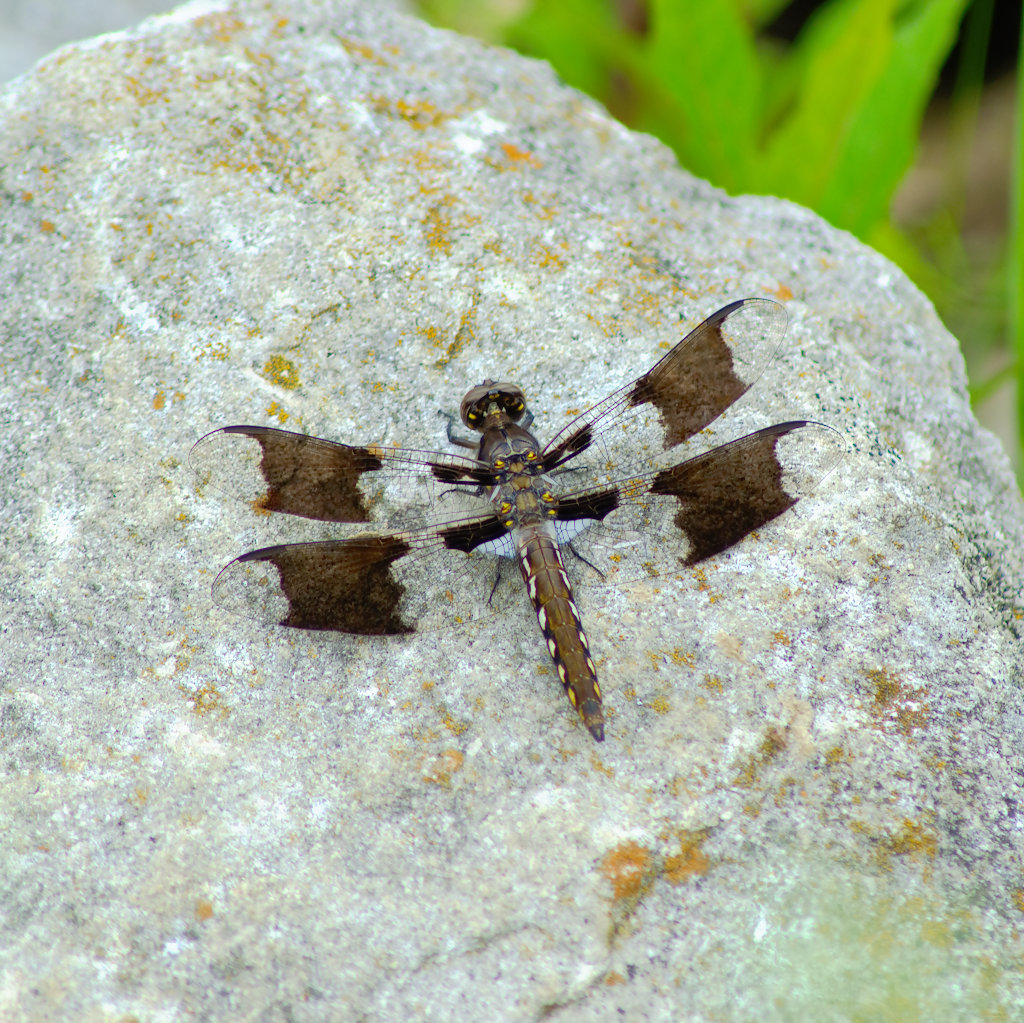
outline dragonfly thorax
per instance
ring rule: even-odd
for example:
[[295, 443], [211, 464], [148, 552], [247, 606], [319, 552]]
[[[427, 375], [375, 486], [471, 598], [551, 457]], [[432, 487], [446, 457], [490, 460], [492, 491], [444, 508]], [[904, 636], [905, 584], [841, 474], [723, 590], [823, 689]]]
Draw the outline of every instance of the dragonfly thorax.
[[492, 468], [500, 478], [505, 479], [518, 475], [536, 476], [543, 470], [539, 443], [529, 431], [513, 423], [506, 422], [502, 425], [488, 426], [484, 431], [479, 444], [478, 459]]

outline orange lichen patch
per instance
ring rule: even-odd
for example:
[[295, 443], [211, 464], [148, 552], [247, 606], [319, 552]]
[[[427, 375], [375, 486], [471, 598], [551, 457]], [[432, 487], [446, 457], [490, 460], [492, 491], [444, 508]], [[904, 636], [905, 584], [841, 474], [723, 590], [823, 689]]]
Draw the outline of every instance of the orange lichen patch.
[[461, 770], [464, 764], [464, 756], [459, 750], [449, 749], [440, 754], [429, 767], [422, 772], [422, 776], [425, 781], [432, 784], [436, 784], [444, 788], [450, 788], [452, 777]]
[[[249, 503], [249, 506], [255, 514], [270, 517], [273, 513], [268, 506], [270, 499], [269, 491], [265, 491]], [[266, 582], [265, 578], [262, 582]]]
[[792, 300], [793, 296], [793, 293], [789, 287], [781, 283], [773, 293], [776, 298], [781, 302], [786, 302]]
[[475, 336], [473, 325], [476, 312], [476, 302], [475, 297], [473, 303], [462, 315], [459, 326], [452, 341], [447, 346], [442, 356], [436, 361], [435, 366], [440, 369], [447, 365]]
[[519, 163], [526, 164], [535, 168], [541, 167], [542, 163], [533, 154], [510, 143], [502, 143], [501, 148], [507, 160], [512, 163]]
[[900, 685], [897, 679], [886, 670], [869, 670], [867, 677], [874, 687], [874, 702], [876, 707], [884, 709], [890, 706], [900, 693]]
[[704, 679], [698, 684], [702, 687], [719, 694], [724, 694], [724, 684], [720, 678], [709, 674], [705, 674]]
[[436, 347], [440, 347], [442, 343], [440, 331], [436, 326], [432, 325], [422, 328], [418, 328], [417, 333], [428, 343]]
[[[559, 214], [559, 208], [553, 205], [543, 204], [532, 198], [531, 203], [535, 219], [541, 222], [551, 221]], [[526, 201], [526, 196], [524, 196], [524, 201]]]
[[424, 100], [411, 103], [399, 98], [394, 105], [394, 109], [402, 119], [419, 129], [437, 126], [447, 119], [447, 115], [443, 113], [431, 102]]
[[668, 658], [673, 664], [690, 669], [694, 668], [696, 664], [696, 658], [695, 654], [682, 651], [677, 647], [667, 653]]
[[52, 233], [56, 230], [55, 225], [52, 221], [45, 219], [40, 222], [40, 230], [44, 233]]
[[769, 727], [762, 741], [755, 752], [751, 754], [740, 770], [732, 784], [741, 787], [750, 787], [754, 785], [764, 767], [778, 756], [786, 747], [785, 735], [778, 729], [774, 727]]
[[201, 717], [211, 715], [221, 719], [226, 718], [229, 713], [229, 709], [223, 702], [214, 682], [210, 682], [192, 691], [184, 686], [178, 686], [179, 690], [190, 704], [194, 714]]
[[386, 61], [382, 58], [369, 46], [361, 42], [344, 37], [338, 37], [338, 40], [346, 51], [351, 55], [360, 57], [377, 65], [386, 66]]
[[774, 646], [778, 645], [787, 647], [791, 646], [792, 642], [790, 638], [784, 632], [778, 631], [773, 634], [771, 641], [771, 645]]
[[600, 870], [610, 883], [612, 891], [611, 920], [613, 934], [622, 931], [639, 903], [650, 891], [659, 877], [663, 877], [674, 885], [679, 885], [694, 877], [706, 874], [710, 867], [710, 860], [701, 848], [708, 835], [707, 831], [690, 832], [684, 829], [672, 829], [659, 837], [664, 841], [678, 840], [679, 852], [663, 856], [634, 841], [627, 841], [608, 851], [601, 861]]
[[909, 856], [916, 859], [925, 856], [929, 858], [934, 858], [938, 844], [935, 832], [910, 819], [904, 819], [899, 830], [883, 839], [882, 845], [890, 854], [898, 856]]
[[152, 405], [153, 409], [158, 411], [163, 409], [165, 406], [165, 392], [162, 390], [158, 390], [153, 397]]
[[876, 553], [869, 556], [867, 560], [876, 573], [872, 578], [872, 583], [876, 583], [889, 580], [893, 567], [883, 554]]
[[[602, 318], [595, 316], [591, 311], [586, 311], [584, 315], [606, 338], [615, 336], [617, 329], [614, 318]], [[591, 294], [597, 293], [596, 289], [590, 288], [585, 290]]]
[[652, 326], [657, 326], [664, 323], [663, 312], [666, 300], [665, 295], [659, 290], [654, 290], [635, 284], [628, 292], [619, 299], [618, 308], [620, 313], [636, 313]]
[[676, 797], [686, 795], [692, 798], [696, 798], [695, 792], [691, 789], [685, 777], [677, 774], [672, 776], [667, 785], [667, 791], [669, 795]]
[[276, 402], [272, 402], [266, 409], [266, 414], [270, 417], [275, 418], [282, 423], [286, 422], [290, 417], [288, 412]]
[[216, 342], [210, 342], [203, 346], [195, 357], [197, 362], [203, 358], [210, 358], [222, 361], [228, 359], [230, 352], [228, 346], [221, 340]]
[[601, 871], [611, 884], [613, 899], [617, 902], [627, 902], [633, 904], [652, 886], [655, 878], [654, 864], [650, 851], [637, 843], [629, 841], [617, 846], [604, 855], [601, 865]]
[[765, 737], [761, 744], [759, 751], [764, 761], [772, 759], [786, 747], [785, 736], [777, 729], [772, 727], [768, 729]]
[[621, 985], [626, 983], [626, 978], [621, 974], [616, 971], [611, 971], [604, 977], [604, 983], [608, 986], [612, 986]]
[[671, 649], [664, 649], [646, 653], [654, 670], [658, 671], [663, 662], [667, 661], [671, 664], [688, 669], [694, 668], [696, 664], [696, 658], [694, 654], [682, 650], [678, 647]]
[[874, 845], [874, 856], [880, 868], [886, 870], [891, 870], [893, 857], [900, 857], [915, 861], [924, 860], [928, 871], [928, 864], [935, 856], [938, 850], [938, 841], [936, 833], [924, 824], [905, 818], [897, 830], [884, 832], [879, 836], [876, 830], [863, 821], [854, 820], [849, 823], [852, 831], [869, 839]]
[[828, 766], [834, 766], [843, 762], [848, 759], [845, 749], [841, 746], [835, 746], [826, 751], [825, 755], [825, 761]]
[[928, 693], [928, 688], [907, 686], [895, 675], [885, 669], [867, 671], [866, 679], [872, 688], [873, 700], [869, 711], [882, 729], [894, 727], [909, 737], [914, 729], [926, 727], [930, 711], [924, 700]]
[[210, 919], [214, 914], [213, 905], [209, 900], [203, 899], [199, 899], [196, 903], [194, 912], [195, 918], [198, 922], [203, 922]]
[[1024, 889], [1018, 888], [1012, 894], [1013, 907], [1024, 914]]
[[270, 357], [265, 364], [262, 371], [263, 377], [273, 384], [287, 390], [296, 390], [300, 384], [298, 371], [294, 364], [289, 360], [280, 355], [275, 354]]
[[454, 231], [466, 231], [479, 223], [481, 218], [477, 215], [464, 212], [453, 218], [447, 209], [455, 204], [454, 196], [446, 195], [429, 209], [424, 220], [427, 244], [436, 251], [444, 255], [450, 255], [452, 250], [451, 236]]
[[390, 116], [395, 115], [417, 130], [422, 130], [442, 124], [450, 115], [444, 113], [429, 101], [423, 100], [411, 102], [401, 99], [393, 102], [389, 96], [375, 96], [371, 100], [374, 110], [379, 113]]
[[445, 713], [443, 720], [444, 726], [453, 734], [457, 736], [465, 733], [469, 728], [469, 723], [464, 720], [456, 718], [449, 713]]
[[709, 603], [713, 603], [721, 598], [721, 594], [713, 592], [707, 578], [707, 574], [705, 568], [694, 568], [691, 573], [692, 577], [696, 582], [699, 590], [708, 594]]
[[798, 779], [791, 775], [782, 779], [776, 790], [773, 800], [774, 804], [778, 807], [782, 807], [785, 801], [794, 796], [801, 798], [805, 798], [807, 794], [805, 789], [802, 788]]
[[428, 147], [409, 152], [398, 158], [399, 162], [415, 170], [414, 178], [417, 182], [417, 190], [421, 196], [428, 196], [442, 192], [445, 184], [450, 180], [452, 164], [444, 150]]
[[427, 245], [432, 249], [444, 255], [450, 255], [451, 251], [450, 233], [452, 229], [451, 217], [445, 210], [455, 204], [455, 197], [449, 194], [443, 197], [428, 210], [424, 222]]
[[166, 103], [170, 102], [165, 90], [157, 90], [145, 85], [137, 78], [133, 76], [127, 76], [125, 80], [126, 90], [141, 107], [161, 101]]
[[682, 830], [678, 834], [680, 849], [678, 854], [667, 856], [664, 861], [663, 874], [669, 882], [676, 885], [684, 882], [693, 877], [706, 874], [710, 866], [710, 860], [701, 848], [708, 836], [708, 831], [698, 831], [694, 832]]
[[536, 260], [538, 265], [542, 268], [552, 268], [560, 270], [565, 268], [565, 262], [564, 258], [549, 246], [540, 242], [536, 247], [537, 253]]

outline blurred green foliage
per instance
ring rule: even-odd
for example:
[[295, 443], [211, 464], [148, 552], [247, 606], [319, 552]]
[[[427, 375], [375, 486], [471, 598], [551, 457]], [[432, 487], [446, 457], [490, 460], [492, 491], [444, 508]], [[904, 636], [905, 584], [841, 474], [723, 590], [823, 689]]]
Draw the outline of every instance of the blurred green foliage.
[[[1020, 469], [1024, 413], [1024, 244], [1021, 238], [1022, 155], [1012, 182], [1012, 228], [995, 256], [973, 265], [961, 234], [962, 195], [953, 195], [936, 214], [910, 232], [895, 226], [889, 216], [893, 198], [917, 152], [923, 116], [966, 13], [967, 19], [950, 116], [951, 131], [969, 152], [978, 107], [993, 0], [826, 0], [812, 13], [791, 43], [772, 37], [765, 31], [788, 6], [781, 0], [419, 0], [420, 13], [432, 21], [547, 59], [566, 82], [592, 95], [628, 126], [654, 134], [674, 149], [683, 167], [732, 193], [775, 194], [799, 202], [890, 256], [927, 292], [971, 356], [970, 337], [981, 340], [982, 359], [990, 364], [993, 345], [1003, 345], [1005, 367], [971, 384], [978, 398], [1015, 381], [1017, 386], [1017, 450], [1011, 453]], [[1024, 87], [1018, 94], [1016, 151], [1024, 149], [1020, 127]]]
[[927, 0], [911, 5], [897, 20], [895, 0], [835, 0], [818, 11], [791, 47], [758, 46], [758, 28], [730, 2], [651, 0], [646, 31], [638, 36], [619, 24], [613, 5], [589, 0], [540, 1], [520, 20], [508, 26], [508, 38], [520, 48], [548, 59], [568, 82], [614, 105], [608, 83], [625, 80], [624, 88], [634, 99], [629, 122], [670, 144], [685, 167], [729, 191], [784, 195], [816, 210], [832, 222], [863, 236], [887, 215], [888, 200], [913, 156], [917, 127], [943, 58], [952, 44], [966, 0]]

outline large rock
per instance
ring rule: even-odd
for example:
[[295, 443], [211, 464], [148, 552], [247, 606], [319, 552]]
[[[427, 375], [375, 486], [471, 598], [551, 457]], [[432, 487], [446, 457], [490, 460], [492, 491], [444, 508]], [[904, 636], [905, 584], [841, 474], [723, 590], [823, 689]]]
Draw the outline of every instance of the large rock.
[[[765, 1020], [1014, 1018], [1024, 998], [1021, 790], [1024, 516], [1006, 458], [970, 415], [960, 352], [926, 301], [887, 261], [798, 207], [774, 199], [730, 198], [685, 174], [658, 142], [628, 132], [542, 66], [363, 3], [313, 1], [185, 10], [128, 34], [62, 50], [6, 89], [0, 106], [3, 200], [3, 719], [1, 1005], [6, 1018]], [[319, 534], [302, 521], [262, 516], [198, 483], [185, 458], [199, 435], [233, 421], [283, 426], [333, 438], [445, 449], [440, 417], [486, 375], [523, 384], [546, 439], [577, 410], [642, 372], [689, 327], [729, 299], [775, 295], [790, 311], [788, 340], [756, 389], [713, 428], [713, 443], [774, 421], [812, 417], [845, 433], [849, 454], [811, 497], [731, 551], [692, 571], [654, 537], [642, 549], [656, 575], [621, 586], [590, 573], [576, 593], [606, 692], [607, 740], [597, 746], [566, 703], [525, 596], [488, 624], [386, 643], [267, 627], [223, 613], [209, 598], [214, 570], [244, 549]], [[465, 575], [486, 601], [490, 574]]]

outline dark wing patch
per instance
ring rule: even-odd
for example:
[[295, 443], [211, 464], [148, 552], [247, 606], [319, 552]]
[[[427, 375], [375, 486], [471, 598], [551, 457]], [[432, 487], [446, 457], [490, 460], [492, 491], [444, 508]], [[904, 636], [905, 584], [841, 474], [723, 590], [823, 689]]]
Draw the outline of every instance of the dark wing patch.
[[489, 618], [496, 610], [522, 598], [515, 572], [503, 573], [509, 577], [488, 604], [488, 594], [494, 584], [494, 563], [487, 554], [514, 555], [514, 550], [497, 516], [485, 515], [416, 530], [327, 541], [281, 545], [248, 552], [223, 568], [213, 584], [213, 600], [227, 610], [268, 623], [296, 628], [362, 635], [397, 635], [430, 630]]
[[569, 522], [585, 519], [599, 521], [619, 507], [622, 484], [596, 489], [578, 495], [559, 497], [557, 519], [561, 522]]
[[369, 512], [358, 482], [363, 473], [380, 471], [383, 462], [366, 448], [341, 445], [276, 429], [233, 426], [222, 431], [225, 436], [242, 436], [258, 442], [261, 449], [260, 472], [268, 487], [258, 503], [267, 510], [279, 511], [321, 521], [352, 522], [369, 522]]
[[[658, 473], [651, 482], [650, 493], [675, 498], [678, 504], [674, 522], [688, 540], [689, 548], [685, 563], [690, 565], [722, 552], [794, 505], [805, 489], [783, 481], [788, 462], [777, 452], [778, 441], [798, 430], [807, 430], [810, 424], [795, 422], [770, 427], [708, 452]], [[805, 443], [800, 450], [801, 456], [807, 455]], [[805, 434], [803, 440], [821, 440]]]
[[614, 426], [628, 428], [641, 444], [652, 444], [664, 452], [707, 427], [754, 384], [775, 355], [785, 333], [788, 318], [783, 306], [770, 299], [744, 299], [721, 308], [691, 332], [642, 377], [620, 389], [570, 423], [546, 447], [542, 457], [545, 470], [549, 471], [588, 447]]
[[796, 421], [768, 427], [670, 467], [587, 488], [560, 497], [558, 518], [599, 520], [620, 508], [623, 530], [644, 525], [654, 498], [665, 498], [673, 508], [673, 523], [680, 535], [676, 537], [684, 549], [683, 562], [689, 566], [727, 549], [795, 504], [837, 465], [845, 453], [845, 444], [836, 430], [810, 421]]
[[200, 439], [190, 452], [189, 461], [201, 478], [215, 488], [253, 504], [257, 508], [291, 514], [320, 521], [347, 523], [369, 522], [375, 517], [375, 506], [388, 487], [397, 487], [396, 503], [416, 501], [416, 483], [429, 489], [441, 482], [485, 485], [492, 477], [486, 467], [474, 459], [440, 453], [415, 451], [374, 445], [351, 446], [268, 427], [241, 425], [216, 430]]
[[446, 548], [468, 553], [484, 545], [489, 544], [508, 533], [507, 529], [496, 515], [458, 522], [438, 527], [438, 535]]
[[589, 422], [580, 423], [578, 419], [574, 425], [579, 427], [568, 432], [564, 429], [551, 441], [542, 454], [544, 472], [549, 472], [580, 452], [586, 450], [591, 444], [593, 440], [593, 428]]
[[223, 604], [227, 587], [242, 582], [244, 586], [267, 590], [272, 583], [263, 566], [271, 565], [277, 574], [277, 594], [257, 594], [262, 606], [269, 599], [283, 598], [282, 614], [275, 624], [310, 630], [325, 630], [364, 635], [395, 635], [413, 632], [415, 627], [402, 616], [402, 599], [407, 589], [392, 573], [392, 563], [410, 553], [411, 547], [399, 536], [381, 536], [358, 540], [282, 545], [249, 552], [228, 565], [219, 575], [214, 585], [214, 597]]
[[[714, 313], [636, 383], [627, 399], [627, 406], [634, 407], [649, 403], [658, 411], [665, 431], [664, 448], [668, 449], [696, 434], [736, 401], [754, 382], [749, 373], [749, 356], [767, 347], [769, 360], [785, 329], [785, 313], [778, 304], [751, 301], [732, 303]], [[752, 342], [755, 346], [744, 361], [742, 349]], [[746, 361], [748, 369], [746, 376], [740, 376]]]

